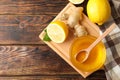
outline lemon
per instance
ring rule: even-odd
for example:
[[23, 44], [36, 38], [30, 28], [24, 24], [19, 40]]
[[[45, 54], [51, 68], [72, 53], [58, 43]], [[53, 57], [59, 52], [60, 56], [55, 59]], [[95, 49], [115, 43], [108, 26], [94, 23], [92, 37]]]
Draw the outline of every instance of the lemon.
[[109, 0], [89, 0], [87, 4], [87, 12], [89, 19], [93, 22], [99, 24], [97, 25], [102, 25], [103, 23], [107, 21], [111, 14], [111, 10], [110, 5], [108, 1]]
[[64, 42], [68, 35], [68, 27], [64, 22], [60, 21], [55, 21], [53, 22], [52, 22], [48, 25], [47, 30], [48, 35], [52, 41], [56, 43], [60, 43]]
[[69, 0], [71, 3], [76, 4], [80, 4], [84, 2], [84, 0]]

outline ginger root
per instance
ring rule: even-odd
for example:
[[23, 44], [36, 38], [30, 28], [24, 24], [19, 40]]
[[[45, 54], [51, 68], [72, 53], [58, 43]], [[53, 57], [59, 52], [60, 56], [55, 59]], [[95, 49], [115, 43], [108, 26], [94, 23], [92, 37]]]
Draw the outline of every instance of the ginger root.
[[71, 29], [74, 29], [74, 35], [78, 37], [85, 35], [89, 34], [88, 33], [84, 26], [82, 26], [80, 25], [80, 21], [81, 21], [83, 17], [82, 18], [83, 7], [78, 7], [73, 9], [75, 10], [71, 12], [73, 13], [71, 13], [67, 14], [69, 13], [65, 13], [61, 16], [61, 20], [67, 24]]
[[79, 21], [82, 20], [82, 14], [83, 8], [81, 7], [77, 7], [79, 8], [75, 8], [75, 10], [70, 14], [67, 22], [70, 27], [73, 28], [74, 28], [75, 25], [78, 24]]
[[80, 37], [84, 35], [87, 35], [88, 33], [85, 28], [86, 27], [84, 27], [79, 24], [78, 24], [74, 26], [75, 33], [74, 34], [75, 36]]

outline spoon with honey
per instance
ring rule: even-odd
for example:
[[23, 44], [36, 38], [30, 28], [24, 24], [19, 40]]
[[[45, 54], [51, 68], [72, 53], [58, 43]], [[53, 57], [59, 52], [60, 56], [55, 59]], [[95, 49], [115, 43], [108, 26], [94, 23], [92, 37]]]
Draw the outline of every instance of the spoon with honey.
[[[88, 48], [80, 50], [75, 56], [75, 59], [81, 63], [84, 63], [88, 58], [92, 49], [105, 37], [114, 29], [116, 25], [115, 24], [114, 22], [106, 31], [93, 42]], [[78, 56], [81, 55], [80, 54], [85, 56], [79, 57], [80, 58], [82, 58], [78, 60]]]

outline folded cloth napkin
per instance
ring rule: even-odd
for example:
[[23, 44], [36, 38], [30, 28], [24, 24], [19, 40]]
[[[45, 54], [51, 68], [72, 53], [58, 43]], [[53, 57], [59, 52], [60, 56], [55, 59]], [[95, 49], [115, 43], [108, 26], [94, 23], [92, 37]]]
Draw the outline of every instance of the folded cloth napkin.
[[105, 44], [107, 51], [107, 58], [105, 64], [104, 63], [105, 68], [105, 72], [107, 80], [120, 80], [120, 0], [109, 0], [111, 7], [111, 11], [112, 15], [110, 19], [106, 23], [102, 25], [101, 30], [104, 32], [109, 26], [110, 25], [113, 23], [116, 23], [116, 27], [103, 41]]

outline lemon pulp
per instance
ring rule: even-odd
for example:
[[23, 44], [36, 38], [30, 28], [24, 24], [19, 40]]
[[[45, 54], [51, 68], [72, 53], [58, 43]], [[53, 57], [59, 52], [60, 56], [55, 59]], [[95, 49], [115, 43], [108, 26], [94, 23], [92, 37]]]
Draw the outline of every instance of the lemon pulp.
[[53, 42], [60, 43], [64, 42], [68, 34], [68, 27], [67, 26], [64, 22], [60, 21], [55, 21], [53, 22], [52, 22], [48, 25], [47, 30], [48, 35]]
[[71, 3], [76, 4], [80, 4], [84, 2], [84, 0], [69, 0]]

